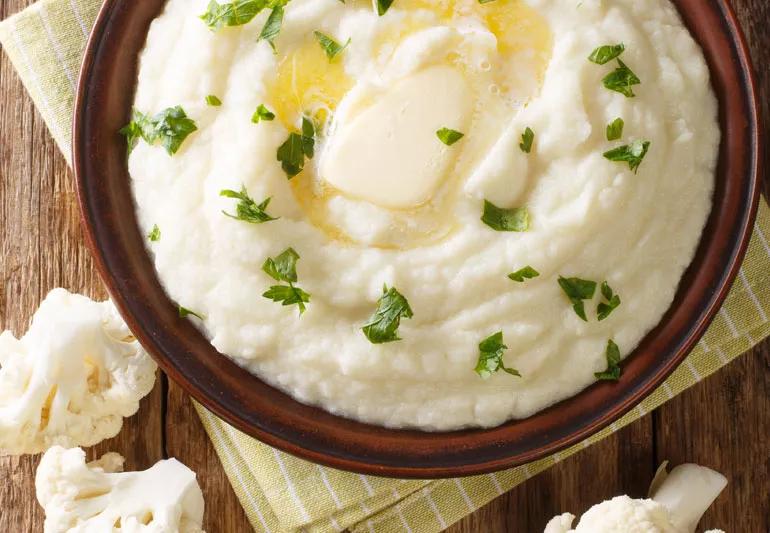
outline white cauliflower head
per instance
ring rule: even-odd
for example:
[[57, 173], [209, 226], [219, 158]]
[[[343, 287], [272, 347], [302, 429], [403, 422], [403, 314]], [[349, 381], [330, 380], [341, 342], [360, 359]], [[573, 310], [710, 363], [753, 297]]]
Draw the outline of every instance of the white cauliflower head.
[[[653, 481], [650, 491], [651, 499], [633, 499], [627, 496], [620, 496], [593, 506], [582, 516], [578, 525], [572, 529], [575, 516], [567, 513], [554, 517], [546, 526], [544, 533], [693, 533], [701, 517], [727, 484], [727, 480], [721, 474], [705, 467], [692, 464], [680, 465], [667, 474], [665, 462]], [[710, 533], [724, 533], [713, 529]]]
[[619, 496], [591, 507], [587, 512], [583, 514], [578, 525], [575, 529], [571, 529], [574, 516], [566, 514], [553, 519], [546, 528], [545, 533], [672, 533], [681, 533], [671, 523], [668, 510], [662, 505], [650, 499], [642, 500], [633, 499], [627, 496]]
[[74, 446], [90, 446], [119, 433], [124, 417], [132, 416], [138, 409], [140, 399], [150, 392], [155, 382], [156, 364], [132, 335], [111, 302], [95, 302], [86, 297], [70, 293], [63, 289], [53, 289], [40, 305], [27, 332], [21, 339], [16, 339], [9, 330], [0, 335], [0, 453], [14, 454], [39, 453], [53, 445]]
[[175, 459], [164, 460], [141, 472], [122, 472], [123, 457], [110, 452], [97, 461], [86, 463], [84, 450], [78, 448], [66, 449], [56, 446], [47, 451], [41, 461], [36, 474], [36, 487], [37, 497], [46, 514], [44, 533], [203, 533], [202, 526], [204, 500], [194, 472]]

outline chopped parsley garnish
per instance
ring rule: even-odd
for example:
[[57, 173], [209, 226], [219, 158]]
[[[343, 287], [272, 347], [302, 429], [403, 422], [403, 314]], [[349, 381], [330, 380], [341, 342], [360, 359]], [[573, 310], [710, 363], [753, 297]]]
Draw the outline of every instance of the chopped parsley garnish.
[[223, 211], [223, 214], [231, 218], [255, 224], [258, 224], [278, 219], [267, 214], [266, 210], [272, 198], [267, 198], [258, 205], [248, 194], [246, 189], [243, 185], [240, 192], [227, 189], [220, 191], [220, 196], [231, 198], [238, 199], [239, 201], [236, 207], [236, 214], [234, 215]]
[[501, 208], [496, 206], [487, 200], [484, 201], [484, 210], [481, 219], [485, 224], [496, 231], [504, 231], [521, 232], [526, 231], [529, 227], [529, 213], [526, 207], [514, 208]]
[[388, 10], [391, 6], [394, 0], [376, 0], [377, 12], [379, 16], [383, 16]]
[[183, 318], [187, 318], [189, 316], [193, 316], [201, 320], [204, 320], [204, 316], [196, 312], [179, 305], [178, 310], [179, 317]]
[[161, 236], [161, 232], [157, 224], [155, 224], [152, 229], [148, 234], [147, 236], [148, 238], [151, 242], [155, 242], [159, 241]]
[[606, 45], [596, 48], [591, 54], [588, 59], [592, 62], [601, 65], [603, 65], [620, 56], [625, 51], [625, 45], [621, 43], [616, 45]]
[[213, 32], [224, 26], [240, 26], [248, 23], [267, 6], [270, 4], [269, 0], [236, 0], [230, 3], [220, 4], [215, 0], [211, 0], [205, 13], [200, 17]]
[[458, 131], [444, 127], [438, 130], [436, 134], [439, 140], [443, 143], [448, 146], [452, 145], [464, 137], [464, 134]]
[[607, 344], [606, 350], [607, 370], [595, 373], [595, 377], [599, 380], [619, 381], [621, 373], [620, 361], [621, 357], [619, 348], [615, 342], [610, 339]]
[[301, 136], [302, 140], [302, 146], [303, 152], [308, 158], [312, 158], [314, 156], [315, 136], [315, 127], [313, 122], [308, 117], [303, 117], [302, 122], [302, 132]]
[[281, 162], [282, 168], [287, 175], [288, 179], [291, 179], [302, 171], [304, 167], [306, 156], [309, 160], [314, 155], [315, 129], [313, 122], [306, 117], [302, 118], [302, 129], [301, 133], [295, 132], [290, 133], [289, 138], [277, 149], [277, 160]]
[[305, 303], [309, 303], [310, 299], [310, 295], [300, 288], [291, 284], [286, 285], [277, 285], [271, 286], [268, 290], [263, 293], [263, 297], [267, 298], [275, 302], [282, 302], [282, 306], [297, 305], [301, 316], [306, 309]]
[[140, 138], [151, 145], [159, 141], [170, 155], [175, 154], [185, 139], [197, 129], [196, 123], [188, 117], [181, 106], [168, 108], [151, 117], [134, 109], [131, 122], [122, 128], [119, 132], [126, 137], [129, 153], [133, 150]]
[[534, 133], [531, 128], [527, 127], [521, 137], [522, 141], [519, 146], [522, 151], [526, 153], [530, 153], [533, 145], [534, 137]]
[[297, 281], [296, 264], [300, 257], [296, 251], [290, 247], [274, 258], [268, 258], [263, 264], [262, 269], [271, 277], [277, 281], [281, 281], [293, 283]]
[[605, 88], [620, 93], [629, 98], [635, 96], [632, 87], [641, 83], [641, 81], [636, 75], [619, 57], [625, 51], [625, 45], [621, 43], [616, 45], [606, 45], [596, 48], [591, 54], [588, 59], [592, 62], [601, 65], [603, 65], [614, 59], [617, 59], [618, 65], [614, 71], [604, 77], [602, 81]]
[[608, 141], [619, 140], [622, 136], [624, 128], [624, 120], [621, 118], [617, 118], [606, 126], [606, 137]]
[[532, 279], [537, 277], [541, 274], [530, 266], [526, 266], [508, 275], [508, 278], [516, 282], [523, 282], [527, 279]]
[[222, 101], [215, 95], [211, 94], [213, 95], [208, 95], [205, 97], [205, 101], [208, 106], [217, 107], [222, 105]]
[[508, 348], [503, 341], [503, 333], [500, 331], [483, 340], [479, 345], [479, 356], [475, 371], [482, 379], [488, 379], [492, 374], [502, 370], [514, 376], [521, 377], [521, 374], [516, 369], [505, 367], [503, 359], [504, 351]]
[[402, 318], [409, 319], [413, 317], [413, 312], [406, 298], [394, 287], [383, 286], [383, 294], [377, 303], [377, 307], [374, 313], [366, 324], [362, 328], [363, 333], [371, 343], [376, 344], [386, 343], [401, 340], [397, 333]]
[[314, 31], [315, 37], [326, 54], [327, 57], [330, 62], [337, 56], [350, 44], [351, 40], [350, 37], [344, 45], [340, 45], [337, 41], [319, 31]]
[[304, 167], [305, 157], [302, 140], [302, 134], [291, 132], [287, 140], [278, 148], [277, 154], [277, 158], [281, 163], [283, 169], [289, 179], [300, 173]]
[[566, 278], [559, 276], [558, 283], [569, 299], [573, 306], [574, 311], [582, 320], [587, 321], [584, 305], [584, 301], [593, 298], [596, 288], [596, 282], [577, 278]]
[[606, 88], [613, 91], [618, 92], [629, 98], [636, 96], [632, 89], [633, 85], [639, 85], [641, 81], [630, 68], [618, 59], [619, 66], [612, 72], [603, 78], [603, 83]]
[[272, 9], [259, 35], [258, 40], [266, 40], [274, 51], [276, 50], [274, 42], [281, 30], [284, 13], [284, 7], [288, 0], [279, 0], [278, 2], [274, 2]]
[[305, 303], [310, 303], [310, 295], [300, 288], [293, 285], [297, 282], [296, 263], [300, 257], [293, 248], [288, 248], [274, 258], [268, 258], [262, 266], [262, 270], [275, 280], [281, 282], [285, 282], [287, 285], [272, 285], [262, 296], [276, 302], [282, 302], [283, 306], [298, 305], [300, 316], [306, 309]]
[[606, 159], [617, 162], [627, 162], [631, 170], [636, 174], [652, 142], [649, 141], [635, 140], [629, 145], [624, 145], [608, 151], [603, 154]]
[[478, 0], [479, 4], [484, 4], [489, 3], [496, 0]]
[[611, 287], [610, 287], [606, 281], [601, 284], [601, 293], [605, 301], [598, 304], [597, 309], [597, 317], [599, 321], [606, 319], [611, 313], [615, 309], [620, 306], [621, 302], [619, 295], [615, 294]]
[[268, 109], [264, 104], [260, 104], [252, 115], [251, 122], [256, 124], [262, 121], [271, 121], [275, 119], [275, 114]]

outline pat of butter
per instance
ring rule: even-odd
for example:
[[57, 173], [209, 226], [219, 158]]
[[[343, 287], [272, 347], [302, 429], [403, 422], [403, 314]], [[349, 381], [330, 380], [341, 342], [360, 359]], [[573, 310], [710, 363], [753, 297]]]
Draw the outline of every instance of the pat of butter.
[[430, 200], [460, 152], [462, 140], [450, 147], [442, 144], [435, 132], [445, 126], [465, 133], [471, 117], [473, 102], [469, 85], [458, 71], [448, 66], [436, 66], [422, 70], [400, 81], [391, 89], [377, 98], [376, 102], [358, 114], [339, 123], [324, 152], [320, 165], [320, 175], [329, 184], [348, 195], [382, 207], [404, 209], [418, 206]]

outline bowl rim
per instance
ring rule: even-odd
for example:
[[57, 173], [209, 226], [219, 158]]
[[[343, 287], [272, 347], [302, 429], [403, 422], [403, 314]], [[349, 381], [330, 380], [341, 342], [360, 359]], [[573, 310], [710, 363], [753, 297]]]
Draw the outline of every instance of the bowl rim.
[[[746, 91], [751, 146], [747, 148], [751, 162], [746, 170], [750, 202], [745, 208], [735, 246], [722, 269], [718, 288], [714, 294], [702, 298], [709, 301], [690, 329], [690, 333], [663, 365], [658, 365], [653, 375], [641, 385], [627, 393], [624, 398], [565, 437], [551, 440], [547, 445], [511, 456], [504, 456], [463, 465], [399, 464], [383, 464], [304, 446], [301, 441], [291, 440], [244, 420], [242, 415], [230, 411], [215, 397], [185, 376], [156, 346], [152, 335], [148, 335], [133, 312], [128, 297], [124, 294], [118, 279], [110, 269], [99, 243], [95, 222], [91, 217], [86, 163], [88, 150], [86, 131], [86, 111], [93, 70], [99, 46], [104, 37], [110, 14], [127, 0], [104, 0], [88, 40], [78, 81], [74, 108], [72, 158], [76, 181], [78, 201], [87, 244], [99, 273], [119, 311], [140, 342], [154, 358], [167, 375], [183, 388], [190, 396], [228, 424], [268, 445], [309, 461], [343, 470], [372, 475], [424, 479], [473, 475], [493, 472], [527, 463], [561, 451], [597, 433], [622, 417], [662, 384], [685, 359], [703, 335], [721, 307], [730, 290], [744, 259], [754, 227], [761, 193], [760, 181], [763, 175], [764, 132], [761, 121], [757, 81], [745, 37], [731, 5], [725, 0], [712, 0], [718, 7], [726, 25]], [[481, 434], [494, 428], [472, 430]], [[712, 83], [715, 75], [710, 67]], [[384, 430], [391, 433], [401, 430]]]

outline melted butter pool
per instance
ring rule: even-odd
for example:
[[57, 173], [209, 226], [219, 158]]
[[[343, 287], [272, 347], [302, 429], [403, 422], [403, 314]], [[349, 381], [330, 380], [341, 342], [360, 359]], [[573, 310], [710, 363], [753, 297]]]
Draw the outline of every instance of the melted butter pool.
[[[497, 0], [481, 5], [477, 0], [395, 0], [391, 8], [404, 13], [398, 24], [384, 25], [374, 38], [371, 61], [388, 61], [405, 39], [433, 26], [462, 27], [470, 20], [488, 30], [496, 38], [496, 51], [480, 64], [461, 49], [448, 48], [439, 63], [451, 66], [462, 72], [474, 92], [473, 137], [464, 139], [451, 149], [454, 159], [430, 198], [418, 205], [403, 209], [371, 205], [363, 206], [382, 227], [372, 235], [363, 235], [346, 227], [340, 214], [361, 200], [347, 196], [318, 175], [319, 153], [291, 183], [292, 190], [307, 219], [333, 240], [385, 248], [405, 249], [427, 245], [443, 239], [455, 229], [454, 207], [463, 182], [502, 132], [501, 116], [509, 120], [539, 91], [551, 52], [552, 35], [544, 18], [522, 0]], [[303, 114], [313, 117], [322, 132], [328, 132], [329, 121], [356, 82], [345, 72], [344, 53], [330, 62], [312, 35], [280, 56], [277, 75], [268, 87], [269, 100], [278, 117], [289, 130], [296, 130]], [[358, 99], [356, 106], [362, 109], [377, 102], [378, 94]], [[368, 9], [367, 5], [355, 0], [346, 7]], [[324, 144], [323, 134], [319, 144]]]

